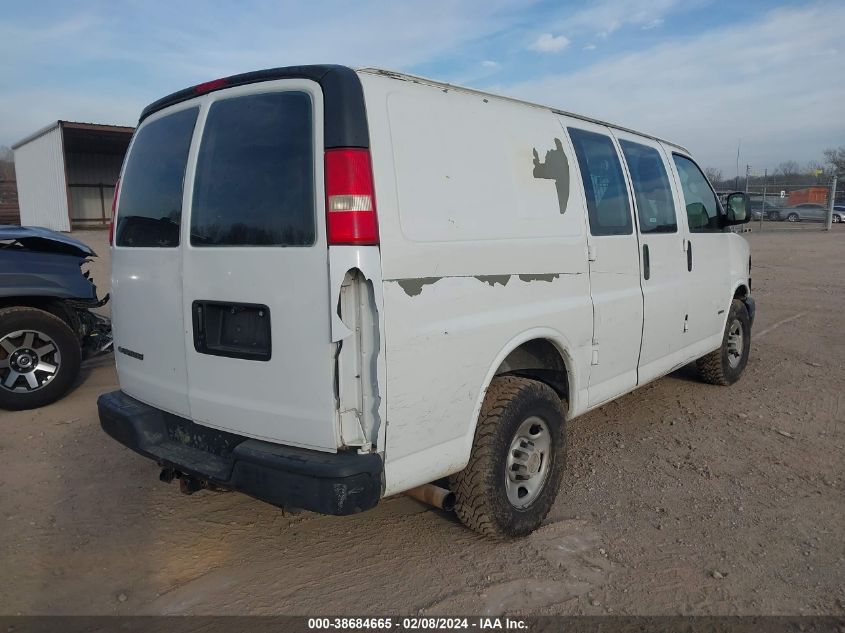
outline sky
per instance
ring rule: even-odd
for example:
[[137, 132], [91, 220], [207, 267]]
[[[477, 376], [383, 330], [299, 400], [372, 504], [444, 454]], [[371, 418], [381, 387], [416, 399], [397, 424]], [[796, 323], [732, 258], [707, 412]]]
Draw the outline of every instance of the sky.
[[845, 145], [845, 83], [841, 72], [845, 58], [845, 3], [824, 1], [600, 0], [589, 2], [510, 0], [344, 1], [289, 2], [265, 0], [220, 1], [76, 0], [5, 3], [0, 20], [0, 145], [10, 145], [56, 119], [134, 125], [143, 106], [173, 91], [214, 78], [257, 69], [307, 63], [331, 63], [388, 68], [550, 105], [665, 137], [688, 148], [702, 165], [721, 169], [725, 177], [735, 175], [739, 145], [741, 173], [770, 171], [783, 161], [821, 161], [824, 148]]

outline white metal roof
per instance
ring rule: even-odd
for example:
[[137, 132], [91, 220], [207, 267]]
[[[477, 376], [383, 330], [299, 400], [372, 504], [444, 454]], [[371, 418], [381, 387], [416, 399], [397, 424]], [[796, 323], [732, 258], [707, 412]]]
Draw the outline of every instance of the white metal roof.
[[105, 131], [124, 132], [131, 133], [135, 129], [131, 127], [106, 124], [100, 124], [85, 122], [78, 122], [63, 120], [57, 120], [30, 134], [12, 145], [10, 149], [14, 150], [48, 133], [57, 127], [61, 127], [96, 131]]
[[653, 135], [591, 117], [566, 111], [546, 105], [466, 87], [399, 72], [372, 67], [356, 68], [356, 72], [366, 73], [388, 77], [394, 79], [434, 86], [439, 88], [460, 91], [543, 109], [562, 115], [606, 126], [614, 129], [631, 133], [665, 143], [681, 150], [685, 153], [689, 153], [687, 149], [679, 144]]
[[24, 145], [48, 133], [60, 125], [60, 121], [55, 121], [34, 132], [12, 145], [10, 149], [15, 150]]

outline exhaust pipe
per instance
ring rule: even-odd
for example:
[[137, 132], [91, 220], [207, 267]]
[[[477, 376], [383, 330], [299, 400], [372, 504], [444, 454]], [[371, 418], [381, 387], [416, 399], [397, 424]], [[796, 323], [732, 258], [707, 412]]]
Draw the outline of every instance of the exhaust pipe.
[[448, 512], [453, 511], [455, 504], [455, 494], [451, 491], [441, 487], [429, 483], [408, 490], [403, 493], [417, 500]]
[[229, 489], [217, 485], [206, 480], [196, 478], [169, 467], [163, 467], [158, 478], [165, 483], [171, 483], [175, 478], [179, 480], [180, 491], [184, 494], [189, 495], [202, 490], [208, 490], [214, 492], [229, 492]]

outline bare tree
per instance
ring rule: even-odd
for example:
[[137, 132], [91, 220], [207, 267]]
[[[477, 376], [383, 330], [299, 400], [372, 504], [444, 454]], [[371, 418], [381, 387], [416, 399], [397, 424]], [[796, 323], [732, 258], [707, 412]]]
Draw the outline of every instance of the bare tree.
[[705, 175], [710, 182], [710, 183], [714, 185], [721, 182], [723, 178], [722, 170], [712, 167], [705, 167], [704, 171]]
[[788, 160], [780, 163], [776, 169], [774, 174], [781, 176], [796, 176], [800, 174], [800, 167], [797, 161], [792, 160]]
[[845, 146], [841, 146], [836, 149], [831, 148], [824, 150], [824, 158], [826, 163], [831, 166], [834, 173], [841, 177], [845, 176]]

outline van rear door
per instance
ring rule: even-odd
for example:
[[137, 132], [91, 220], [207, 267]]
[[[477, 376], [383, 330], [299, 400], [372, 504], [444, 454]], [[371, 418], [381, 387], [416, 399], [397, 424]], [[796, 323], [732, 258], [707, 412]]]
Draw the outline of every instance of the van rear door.
[[192, 157], [187, 184], [190, 208], [183, 254], [183, 301], [190, 408], [193, 421], [250, 436], [313, 449], [335, 451], [338, 445], [335, 417], [333, 349], [330, 334], [329, 286], [324, 204], [322, 93], [318, 84], [308, 80], [291, 79], [245, 85], [208, 94], [202, 112], [201, 135]]
[[113, 249], [111, 253], [112, 318], [116, 364], [122, 390], [137, 399], [183, 417], [190, 417], [183, 320], [181, 271], [182, 257], [180, 234], [184, 192], [183, 187], [191, 145], [200, 111], [199, 104], [189, 102], [152, 115], [139, 127], [131, 143], [121, 178]]
[[238, 85], [192, 98], [149, 115], [141, 124], [128, 156], [118, 206], [113, 272], [116, 347], [127, 351], [117, 355], [121, 389], [140, 400], [205, 425], [269, 441], [333, 452], [338, 446], [334, 390], [334, 346], [331, 341], [323, 171], [323, 92], [316, 80], [293, 78]]

